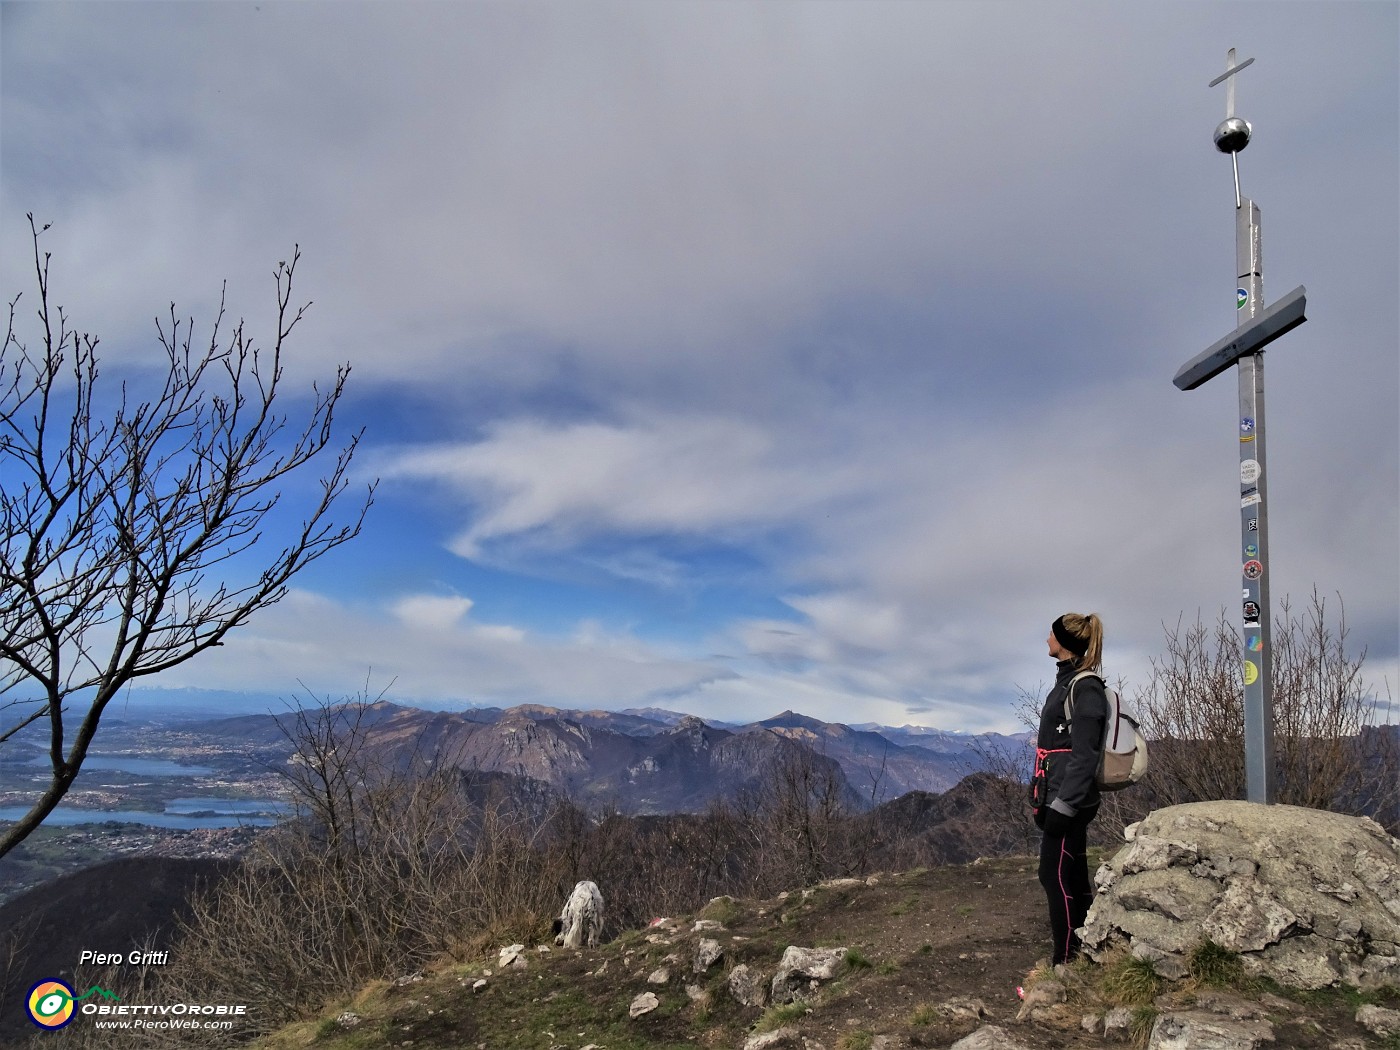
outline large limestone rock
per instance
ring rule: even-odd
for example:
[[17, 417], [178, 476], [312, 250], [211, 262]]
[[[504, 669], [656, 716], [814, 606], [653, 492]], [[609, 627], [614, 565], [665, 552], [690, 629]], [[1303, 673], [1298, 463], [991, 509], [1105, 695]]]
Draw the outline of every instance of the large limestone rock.
[[953, 1044], [950, 1050], [1030, 1050], [1025, 1044], [1002, 1028], [992, 1025], [982, 1028]]
[[1157, 1020], [1149, 1037], [1148, 1050], [1255, 1050], [1263, 1043], [1274, 1043], [1275, 1035], [1271, 1024], [1265, 1020], [1231, 1020], [1208, 1013], [1196, 1011], [1163, 1014]]
[[766, 978], [757, 971], [753, 970], [746, 964], [739, 964], [730, 971], [727, 982], [730, 993], [737, 1002], [746, 1007], [763, 1007], [767, 1000]]
[[842, 968], [848, 949], [844, 947], [828, 948], [804, 948], [790, 945], [785, 951], [771, 985], [771, 998], [774, 1003], [782, 1004], [808, 998], [816, 992], [822, 982], [832, 980]]
[[1124, 833], [1129, 843], [1099, 870], [1096, 880], [1099, 893], [1081, 934], [1087, 954], [1099, 960], [1116, 944], [1127, 944], [1135, 955], [1152, 960], [1164, 977], [1184, 976], [1191, 951], [1205, 939], [1240, 955], [1247, 970], [1296, 988], [1320, 988], [1342, 981], [1364, 988], [1400, 982], [1400, 844], [1372, 820], [1307, 809], [1229, 801], [1183, 805], [1158, 810]]

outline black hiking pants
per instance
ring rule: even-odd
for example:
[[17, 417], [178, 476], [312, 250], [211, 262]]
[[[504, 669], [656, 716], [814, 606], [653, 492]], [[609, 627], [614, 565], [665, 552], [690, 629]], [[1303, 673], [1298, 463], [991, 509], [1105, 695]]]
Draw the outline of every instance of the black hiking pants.
[[1088, 870], [1086, 850], [1087, 827], [1094, 814], [1090, 813], [1086, 818], [1076, 820], [1064, 837], [1043, 834], [1040, 853], [1039, 880], [1046, 892], [1053, 945], [1052, 965], [1072, 961], [1079, 954], [1080, 942], [1074, 931], [1083, 924], [1094, 897]]

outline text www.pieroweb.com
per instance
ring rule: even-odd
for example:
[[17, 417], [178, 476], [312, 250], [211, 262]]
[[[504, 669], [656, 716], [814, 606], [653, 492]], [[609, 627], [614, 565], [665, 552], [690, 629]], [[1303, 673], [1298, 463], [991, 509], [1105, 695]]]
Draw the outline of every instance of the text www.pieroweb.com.
[[117, 1019], [98, 1020], [94, 1022], [95, 1027], [101, 1029], [132, 1030], [182, 1030], [227, 1031], [232, 1030], [234, 1024], [233, 1020], [211, 1020], [207, 1021], [190, 1018], [154, 1019]]

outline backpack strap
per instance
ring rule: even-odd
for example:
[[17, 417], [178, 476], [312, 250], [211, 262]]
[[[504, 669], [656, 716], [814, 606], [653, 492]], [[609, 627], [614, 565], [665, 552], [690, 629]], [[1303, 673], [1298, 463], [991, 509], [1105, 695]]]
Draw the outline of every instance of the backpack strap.
[[1079, 671], [1070, 681], [1065, 703], [1066, 721], [1072, 721], [1073, 715], [1072, 698], [1073, 700], [1073, 687], [1080, 679], [1088, 677], [1094, 677], [1098, 678], [1104, 683], [1106, 688], [1106, 683], [1102, 676], [1091, 670]]

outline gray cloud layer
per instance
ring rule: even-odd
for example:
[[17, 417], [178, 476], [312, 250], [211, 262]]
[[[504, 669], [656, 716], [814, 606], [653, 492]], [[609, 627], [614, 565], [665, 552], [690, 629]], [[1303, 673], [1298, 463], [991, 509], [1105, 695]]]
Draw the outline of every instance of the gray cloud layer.
[[[1308, 285], [1311, 320], [1268, 354], [1275, 594], [1340, 591], [1375, 671], [1395, 675], [1400, 594], [1400, 437], [1397, 8], [1391, 4], [511, 4], [140, 4], [4, 5], [0, 193], [5, 288], [23, 287], [20, 215], [31, 209], [46, 222], [75, 310], [115, 348], [148, 345], [149, 317], [171, 299], [202, 315], [225, 274], [237, 301], [255, 302], [293, 241], [307, 249], [300, 290], [317, 305], [303, 336], [307, 373], [349, 357], [365, 389], [410, 388], [442, 412], [431, 444], [369, 433], [387, 497], [430, 481], [461, 513], [450, 543], [463, 556], [520, 569], [534, 555], [591, 557], [590, 542], [659, 534], [761, 544], [779, 530], [799, 542], [761, 548], [792, 617], [734, 623], [673, 652], [618, 634], [548, 639], [501, 624], [483, 634], [469, 614], [377, 663], [426, 696], [465, 676], [495, 694], [602, 702], [668, 697], [719, 713], [770, 703], [888, 719], [932, 706], [932, 720], [1004, 725], [1010, 683], [1034, 684], [1048, 669], [1037, 649], [1047, 619], [1070, 605], [1104, 612], [1118, 666], [1141, 675], [1165, 621], [1237, 602], [1233, 378], [1184, 396], [1169, 386], [1175, 368], [1233, 324], [1233, 205], [1228, 162], [1209, 146], [1224, 94], [1207, 88], [1232, 43], [1259, 61], [1239, 78], [1240, 109], [1257, 131], [1241, 160], [1245, 188], [1263, 207], [1267, 293]], [[308, 632], [303, 647], [267, 664], [285, 675], [315, 651], [331, 673], [339, 637], [373, 639], [377, 613], [337, 605], [336, 630], [312, 638], [307, 618], [270, 618], [265, 631]], [[675, 568], [639, 544], [626, 570], [660, 579]]]

